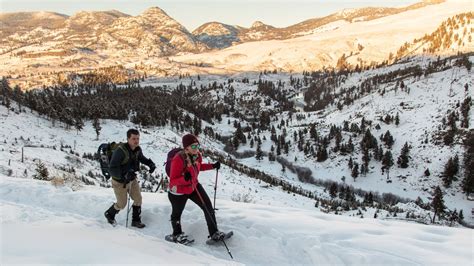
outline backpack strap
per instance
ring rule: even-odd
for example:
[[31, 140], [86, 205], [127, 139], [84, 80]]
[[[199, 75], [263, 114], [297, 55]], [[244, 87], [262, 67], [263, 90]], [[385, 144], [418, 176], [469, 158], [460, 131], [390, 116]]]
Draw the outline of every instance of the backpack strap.
[[129, 153], [126, 147], [125, 148], [125, 143], [120, 143], [118, 147], [119, 148], [123, 151], [124, 155], [124, 159], [122, 160], [121, 165], [124, 165], [128, 163], [129, 159]]
[[181, 150], [181, 151], [177, 153], [183, 161], [183, 168], [182, 173], [184, 173], [184, 171], [185, 171], [187, 167], [186, 156], [184, 150]]

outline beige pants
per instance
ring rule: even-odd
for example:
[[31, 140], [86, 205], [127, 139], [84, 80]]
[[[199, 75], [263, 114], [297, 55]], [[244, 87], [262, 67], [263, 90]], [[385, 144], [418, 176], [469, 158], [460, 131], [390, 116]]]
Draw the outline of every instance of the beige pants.
[[112, 185], [117, 201], [114, 205], [114, 209], [121, 210], [125, 208], [127, 204], [127, 192], [128, 190], [133, 201], [133, 205], [136, 206], [141, 206], [142, 204], [142, 199], [141, 190], [138, 182], [137, 179], [135, 179], [127, 184], [125, 188], [123, 183], [118, 182], [113, 179], [112, 180]]

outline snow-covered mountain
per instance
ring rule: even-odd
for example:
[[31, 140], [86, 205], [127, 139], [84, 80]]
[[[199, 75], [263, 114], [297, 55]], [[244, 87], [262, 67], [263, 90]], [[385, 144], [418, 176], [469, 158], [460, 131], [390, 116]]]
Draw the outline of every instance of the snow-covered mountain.
[[[325, 67], [336, 67], [341, 59], [349, 62], [353, 66], [369, 65], [383, 62], [394, 56], [401, 47], [415, 39], [420, 39], [434, 33], [445, 21], [462, 13], [466, 16], [465, 22], [458, 25], [462, 34], [456, 37], [449, 35], [443, 35], [446, 39], [457, 38], [455, 46], [444, 48], [452, 54], [459, 52], [474, 51], [472, 33], [473, 15], [471, 2], [448, 1], [440, 4], [428, 6], [368, 21], [358, 21], [351, 23], [344, 20], [335, 21], [314, 29], [309, 35], [285, 40], [274, 40], [244, 43], [221, 50], [204, 53], [169, 57], [174, 61], [191, 64], [199, 64], [207, 66], [208, 71], [217, 71], [216, 69], [236, 72], [245, 71], [252, 71], [275, 70], [287, 72], [298, 72], [321, 69]], [[458, 47], [459, 38], [464, 39]], [[422, 48], [416, 53], [423, 53]]]
[[38, 28], [50, 29], [51, 30], [58, 29], [64, 26], [65, 21], [67, 20], [68, 16], [61, 14], [50, 12], [46, 12], [27, 12], [5, 13], [0, 13], [0, 25], [2, 30], [0, 33], [0, 42], [2, 46], [7, 44], [5, 42], [8, 36], [16, 34], [24, 34], [28, 32], [32, 31]]
[[211, 48], [223, 48], [231, 46], [235, 43], [240, 41], [239, 36], [239, 31], [241, 30], [238, 26], [233, 26], [217, 22], [212, 22], [201, 25], [191, 33], [200, 41], [204, 43]]
[[[349, 63], [353, 66], [370, 65], [394, 59], [400, 47], [431, 34], [444, 22], [458, 14], [473, 12], [470, 1], [449, 0], [444, 2], [420, 3], [410, 7], [394, 9], [381, 9], [371, 8], [344, 10], [326, 17], [307, 21], [282, 29], [259, 22], [248, 28], [217, 23], [208, 23], [191, 33], [159, 8], [151, 8], [138, 16], [129, 16], [117, 11], [101, 12], [81, 12], [69, 18], [60, 15], [47, 13], [27, 13], [27, 18], [38, 16], [42, 18], [55, 17], [50, 26], [32, 28], [32, 24], [24, 21], [25, 13], [1, 14], [0, 19], [2, 25], [8, 25], [0, 42], [0, 75], [9, 77], [11, 83], [26, 88], [31, 88], [54, 84], [65, 77], [78, 72], [89, 72], [99, 68], [123, 66], [131, 73], [131, 77], [142, 76], [167, 76], [193, 74], [221, 74], [248, 71], [277, 70], [291, 72], [308, 71], [337, 66], [338, 62]], [[467, 32], [450, 38], [463, 38], [460, 48], [451, 48], [450, 53], [472, 51], [472, 31], [472, 18], [462, 26]], [[228, 49], [217, 50], [232, 44]]]
[[[303, 21], [294, 25], [282, 28], [277, 28], [259, 21], [257, 21], [249, 28], [227, 25], [215, 22], [210, 25], [207, 23], [201, 26], [192, 33], [204, 41], [209, 46], [215, 48], [225, 48], [240, 43], [270, 40], [283, 40], [313, 34], [311, 33], [319, 32], [328, 25], [340, 22], [351, 23], [363, 21], [367, 21], [425, 7], [431, 5], [441, 3], [445, 1], [424, 1], [406, 7], [396, 8], [379, 8], [371, 7], [356, 9], [345, 9], [339, 12], [320, 18], [316, 18]], [[215, 27], [224, 27], [228, 30], [215, 31]], [[227, 32], [231, 29], [232, 33]]]
[[[121, 51], [127, 53], [143, 52], [147, 55], [155, 55], [159, 56], [173, 54], [184, 51], [191, 51], [196, 52], [205, 47], [196, 43], [194, 36], [190, 33], [179, 23], [167, 15], [164, 11], [157, 7], [153, 7], [144, 11], [141, 15], [133, 17], [115, 10], [103, 12], [79, 12], [70, 17], [59, 16], [62, 20], [54, 18], [52, 27], [41, 27], [51, 16], [40, 15], [45, 12], [30, 12], [28, 17], [21, 13], [15, 13], [5, 14], [0, 17], [2, 24], [7, 25], [11, 34], [4, 33], [2, 37], [2, 52], [4, 53], [16, 48], [42, 43], [50, 45], [49, 49], [62, 49], [66, 53], [72, 49], [78, 47], [86, 48], [96, 52], [103, 50], [110, 51]], [[30, 17], [36, 18], [41, 17], [36, 28], [28, 27], [23, 25], [36, 25], [29, 22]]]

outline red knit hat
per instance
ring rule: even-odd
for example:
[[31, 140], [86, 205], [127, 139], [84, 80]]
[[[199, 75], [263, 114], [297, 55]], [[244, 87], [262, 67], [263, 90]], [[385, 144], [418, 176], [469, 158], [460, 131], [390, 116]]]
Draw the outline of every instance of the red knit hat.
[[194, 143], [199, 143], [197, 137], [191, 134], [187, 134], [182, 137], [182, 142], [183, 148], [185, 148]]

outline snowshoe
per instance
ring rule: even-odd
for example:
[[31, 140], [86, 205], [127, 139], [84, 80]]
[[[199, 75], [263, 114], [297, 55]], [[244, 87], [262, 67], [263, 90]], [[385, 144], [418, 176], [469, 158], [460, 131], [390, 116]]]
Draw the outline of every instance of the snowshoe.
[[165, 236], [165, 240], [167, 241], [176, 243], [185, 245], [189, 245], [193, 243], [195, 241], [191, 237], [182, 233], [183, 234], [175, 235], [171, 235], [173, 234], [167, 235]]
[[206, 244], [211, 245], [221, 242], [223, 240], [229, 239], [233, 234], [233, 231], [229, 231], [228, 233], [223, 233], [225, 232], [216, 231], [206, 242]]

